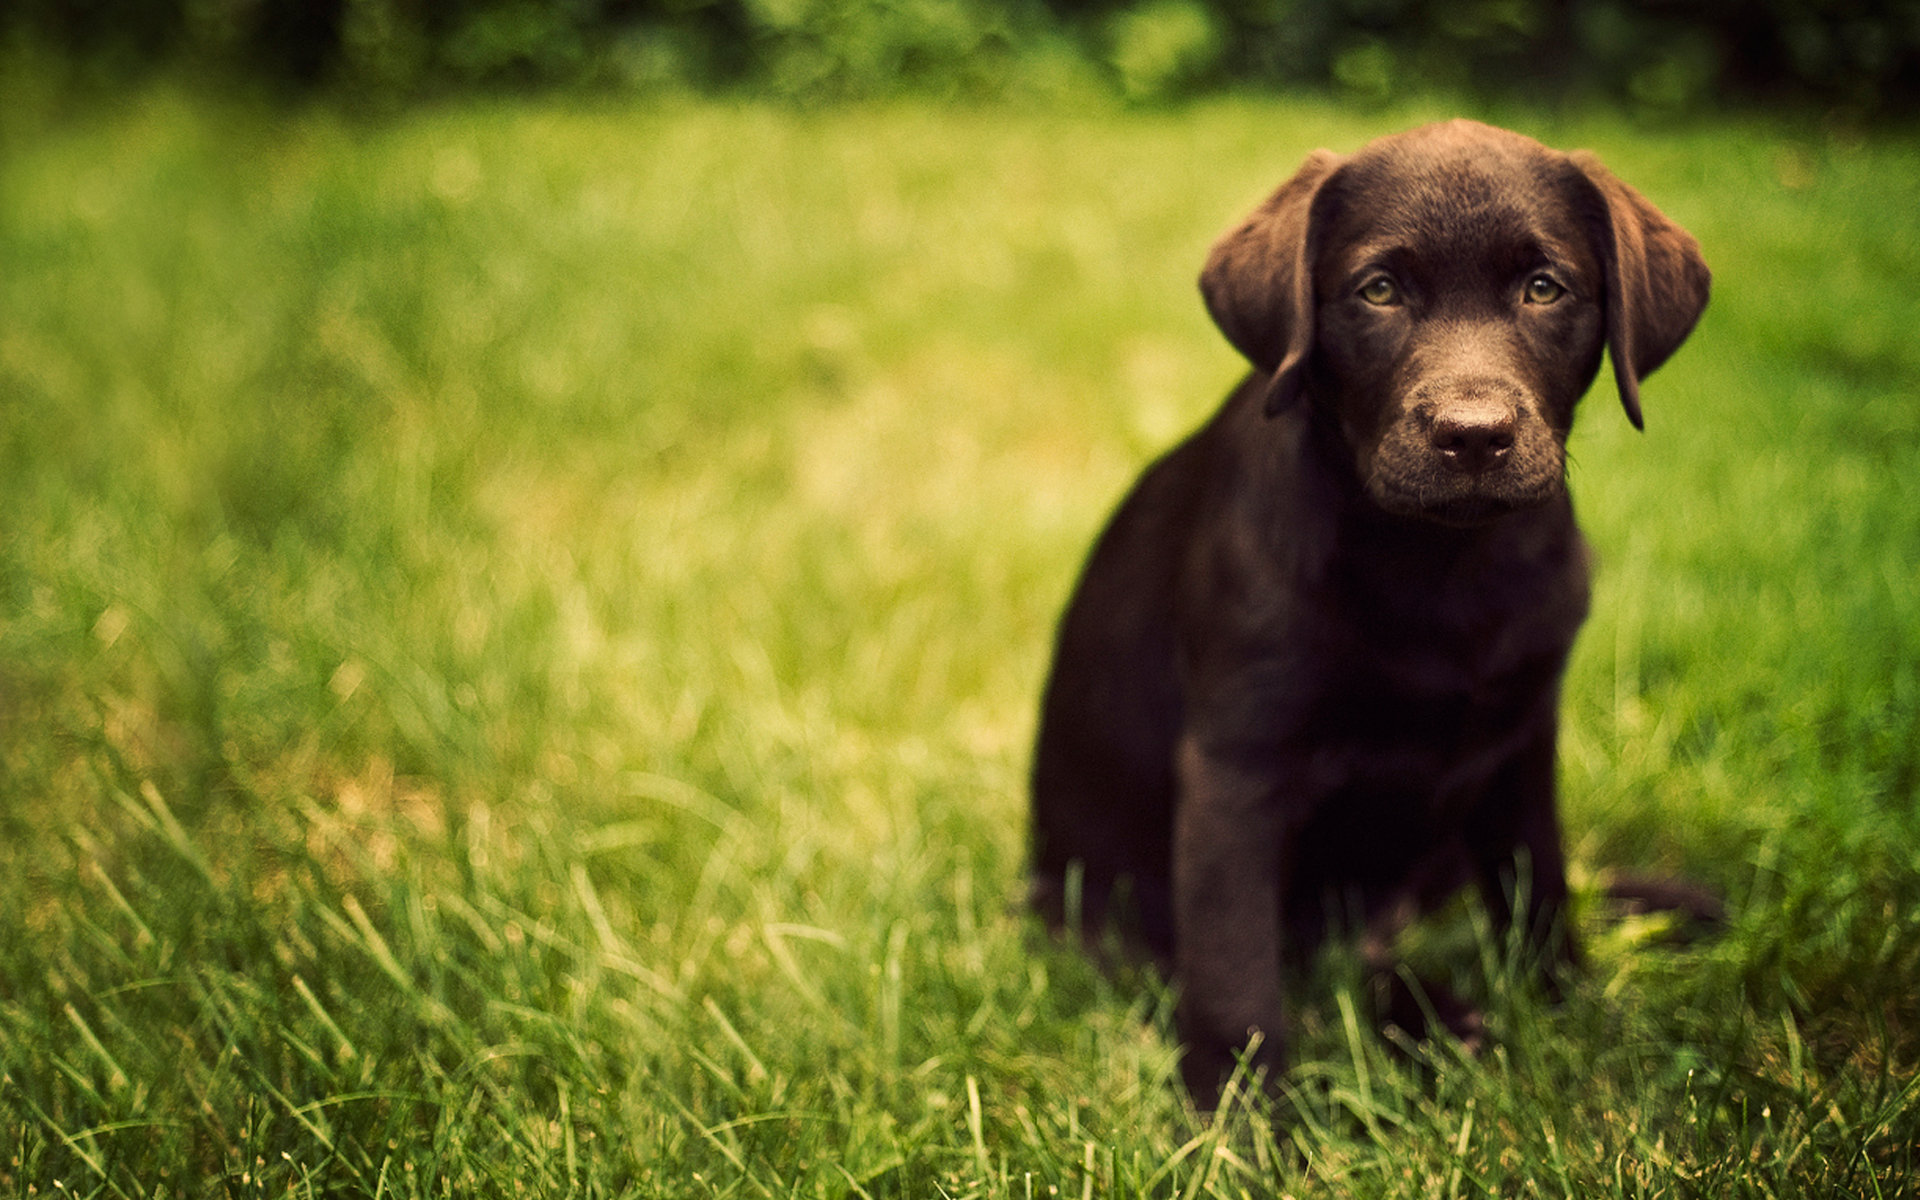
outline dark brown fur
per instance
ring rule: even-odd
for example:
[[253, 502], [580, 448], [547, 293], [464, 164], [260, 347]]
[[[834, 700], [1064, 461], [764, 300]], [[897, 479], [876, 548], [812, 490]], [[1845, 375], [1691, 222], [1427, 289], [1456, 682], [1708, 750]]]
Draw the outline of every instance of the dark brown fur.
[[1285, 1059], [1281, 966], [1309, 955], [1336, 917], [1373, 924], [1474, 883], [1499, 921], [1518, 921], [1549, 972], [1577, 957], [1561, 912], [1567, 893], [1553, 791], [1559, 678], [1588, 604], [1588, 557], [1566, 492], [1564, 447], [1577, 404], [1610, 347], [1619, 399], [1639, 426], [1639, 381], [1677, 349], [1705, 307], [1710, 277], [1693, 239], [1589, 156], [1561, 154], [1517, 134], [1459, 120], [1382, 139], [1345, 158], [1321, 151], [1213, 249], [1200, 281], [1209, 312], [1254, 368], [1209, 423], [1145, 472], [1095, 547], [1060, 628], [1034, 761], [1034, 903], [1053, 924], [1104, 925], [1125, 897], [1134, 936], [1177, 977], [1184, 1074], [1195, 1100], [1210, 1106], [1236, 1057], [1259, 1034], [1255, 1065], [1275, 1072]]

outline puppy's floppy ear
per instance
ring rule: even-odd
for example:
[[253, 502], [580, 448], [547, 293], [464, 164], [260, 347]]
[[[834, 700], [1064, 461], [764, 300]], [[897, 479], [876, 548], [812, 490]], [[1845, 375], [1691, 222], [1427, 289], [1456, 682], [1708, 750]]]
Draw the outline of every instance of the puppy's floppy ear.
[[1609, 348], [1622, 405], [1635, 428], [1643, 428], [1638, 382], [1666, 361], [1690, 333], [1708, 303], [1711, 275], [1694, 237], [1668, 219], [1636, 190], [1614, 177], [1592, 154], [1581, 152], [1568, 156], [1591, 189], [1598, 209], [1590, 216], [1592, 241], [1606, 273], [1606, 323]]
[[1264, 405], [1269, 416], [1277, 414], [1298, 400], [1315, 337], [1312, 253], [1315, 199], [1343, 159], [1323, 149], [1312, 154], [1297, 172], [1243, 222], [1214, 243], [1199, 282], [1208, 311], [1231, 344], [1259, 369], [1272, 374]]

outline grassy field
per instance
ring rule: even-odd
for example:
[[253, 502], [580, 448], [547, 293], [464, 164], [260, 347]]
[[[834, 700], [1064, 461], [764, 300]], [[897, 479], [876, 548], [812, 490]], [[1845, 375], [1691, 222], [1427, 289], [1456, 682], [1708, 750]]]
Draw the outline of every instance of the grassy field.
[[1573, 443], [1573, 485], [1601, 563], [1595, 609], [1568, 680], [1562, 778], [1577, 883], [1617, 868], [1681, 869], [1723, 890], [1735, 914], [1725, 937], [1678, 949], [1651, 923], [1583, 917], [1593, 969], [1558, 1007], [1505, 987], [1501, 956], [1464, 911], [1413, 949], [1454, 952], [1463, 987], [1488, 997], [1497, 1046], [1473, 1060], [1444, 1045], [1399, 1052], [1364, 1029], [1347, 963], [1301, 990], [1300, 1047], [1276, 1143], [1257, 1112], [1201, 1123], [1182, 1106], [1161, 991], [1045, 944], [1019, 915], [1026, 751], [1052, 624], [1086, 545], [1128, 478], [1218, 402], [1240, 367], [1201, 311], [1193, 281], [1207, 242], [1320, 144], [1343, 149], [1440, 109], [1359, 116], [1312, 103], [1225, 101], [1172, 112], [859, 109], [802, 113], [752, 105], [458, 105], [376, 122], [235, 107], [163, 87], [81, 103], [15, 81], [0, 107], [0, 1177], [6, 1196], [1785, 1197], [1914, 1195], [1920, 1156], [1920, 138], [1756, 121], [1641, 130], [1617, 118], [1491, 114], [1557, 144], [1590, 146], [1699, 236], [1717, 273], [1715, 302], [1691, 344], [1647, 385], [1645, 436], [1597, 388]]

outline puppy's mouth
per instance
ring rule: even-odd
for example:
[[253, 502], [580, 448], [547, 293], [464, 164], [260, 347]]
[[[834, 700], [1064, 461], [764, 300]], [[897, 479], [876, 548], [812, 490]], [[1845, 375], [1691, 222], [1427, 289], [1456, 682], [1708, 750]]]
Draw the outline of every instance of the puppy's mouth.
[[1476, 472], [1460, 472], [1435, 455], [1421, 454], [1408, 459], [1378, 452], [1364, 471], [1365, 488], [1373, 500], [1387, 512], [1454, 526], [1473, 526], [1487, 523], [1514, 512], [1541, 506], [1565, 494], [1564, 462], [1559, 454], [1531, 455]]
[[1416, 518], [1454, 527], [1470, 527], [1487, 524], [1516, 511], [1537, 507], [1560, 493], [1559, 487], [1530, 488], [1517, 492], [1500, 489], [1467, 489], [1422, 487], [1405, 480], [1386, 480], [1377, 475], [1369, 480], [1368, 491], [1382, 509], [1396, 515]]
[[1430, 502], [1413, 509], [1403, 511], [1401, 515], [1414, 516], [1447, 526], [1467, 528], [1488, 524], [1519, 509], [1535, 507], [1541, 500], [1518, 503], [1500, 497], [1471, 495]]

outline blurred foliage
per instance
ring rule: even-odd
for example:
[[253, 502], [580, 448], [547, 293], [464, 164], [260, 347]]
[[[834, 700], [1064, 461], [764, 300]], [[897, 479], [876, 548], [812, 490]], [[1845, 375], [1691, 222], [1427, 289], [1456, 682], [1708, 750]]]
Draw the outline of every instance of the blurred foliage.
[[1138, 101], [1227, 87], [1322, 88], [1375, 103], [1428, 87], [1547, 101], [1606, 97], [1658, 111], [1683, 111], [1716, 99], [1813, 104], [1864, 115], [1914, 109], [1920, 100], [1920, 0], [1485, 0], [14, 0], [0, 25], [18, 46], [50, 49], [108, 76], [183, 60], [301, 91], [324, 85], [375, 98], [405, 98], [452, 88], [554, 86], [749, 88], [811, 100], [908, 92], [971, 96], [1052, 90], [1095, 79]]
[[1413, 90], [1438, 88], [1535, 101], [1608, 97], [1652, 110], [1681, 111], [1723, 101], [1811, 103], [1860, 115], [1912, 111], [1920, 99], [1920, 0], [1288, 0], [11, 0], [0, 28], [18, 46], [51, 50], [108, 77], [162, 63], [212, 67], [296, 90], [325, 86], [364, 96], [400, 98], [470, 87], [747, 88], [807, 99], [910, 93], [967, 96], [1054, 90], [1095, 79], [1131, 98], [1149, 100], [1226, 87], [1327, 88], [1353, 99], [1384, 101]]

